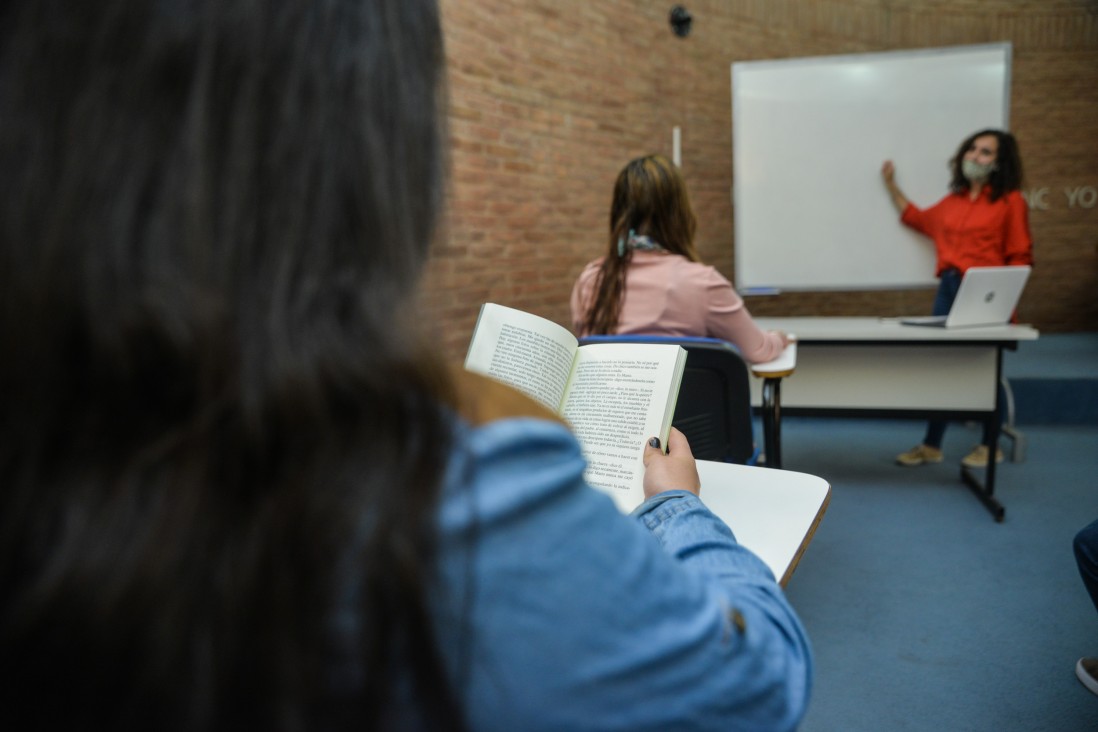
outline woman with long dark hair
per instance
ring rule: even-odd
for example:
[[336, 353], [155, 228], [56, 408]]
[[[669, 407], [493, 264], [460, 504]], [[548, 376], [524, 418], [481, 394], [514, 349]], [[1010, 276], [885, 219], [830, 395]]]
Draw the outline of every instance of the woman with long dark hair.
[[[882, 167], [882, 178], [903, 224], [929, 237], [935, 246], [939, 284], [933, 307], [933, 315], [948, 315], [965, 271], [974, 266], [1032, 265], [1033, 259], [1027, 206], [1020, 192], [1023, 174], [1019, 147], [1013, 135], [1001, 130], [985, 129], [973, 133], [963, 140], [949, 163], [951, 176], [948, 195], [931, 207], [921, 209], [910, 202], [895, 181], [895, 164], [886, 160]], [[941, 462], [943, 458], [942, 447], [947, 422], [931, 420], [922, 443], [896, 457], [897, 464], [908, 467]], [[981, 443], [962, 459], [962, 464], [976, 468], [986, 467], [989, 457], [987, 446]], [[997, 449], [996, 460], [1002, 461], [1002, 451]]]
[[0, 705], [7, 720], [49, 729], [505, 729], [794, 727], [806, 708], [811, 662], [804, 632], [770, 573], [700, 502], [695, 464], [680, 433], [645, 454], [647, 503], [630, 519], [583, 482], [584, 463], [574, 436], [537, 406], [498, 384], [450, 372], [415, 327], [415, 290], [443, 202], [442, 47], [438, 9], [432, 0], [192, 0], [185, 2], [19, 0], [0, 7], [0, 642]]
[[723, 275], [701, 262], [694, 245], [696, 223], [684, 180], [676, 165], [662, 155], [647, 155], [630, 161], [618, 175], [614, 187], [610, 212], [608, 247], [605, 255], [587, 264], [574, 285], [571, 300], [572, 323], [577, 334], [646, 334], [713, 337], [733, 342], [749, 362], [765, 362], [778, 357], [789, 341], [783, 332], [763, 331], [755, 324], [742, 299]]

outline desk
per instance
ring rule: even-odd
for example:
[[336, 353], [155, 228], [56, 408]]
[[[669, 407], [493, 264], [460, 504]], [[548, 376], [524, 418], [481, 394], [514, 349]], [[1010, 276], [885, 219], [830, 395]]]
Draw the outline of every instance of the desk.
[[823, 478], [798, 472], [699, 460], [697, 464], [702, 486], [701, 500], [731, 527], [739, 542], [750, 549], [768, 565], [783, 587], [792, 575], [825, 512], [830, 499], [830, 486]]
[[[1018, 342], [1038, 339], [1038, 331], [1027, 325], [950, 329], [900, 325], [898, 319], [865, 317], [807, 318], [757, 318], [761, 328], [782, 330], [797, 335], [798, 352], [796, 374], [783, 382], [782, 408], [785, 415], [868, 416], [980, 421], [987, 427], [990, 455], [994, 455], [1001, 427], [997, 414], [1003, 349], [1016, 349]], [[994, 497], [995, 461], [990, 460], [982, 483], [970, 469], [961, 469], [961, 477], [998, 521], [1002, 521], [1006, 511]], [[761, 403], [761, 395], [753, 394], [753, 403]]]

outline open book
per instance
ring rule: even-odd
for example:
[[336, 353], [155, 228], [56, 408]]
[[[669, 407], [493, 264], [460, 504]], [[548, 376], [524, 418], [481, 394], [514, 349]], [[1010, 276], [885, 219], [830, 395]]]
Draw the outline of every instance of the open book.
[[468, 370], [488, 376], [517, 388], [562, 416], [569, 423], [581, 444], [587, 463], [586, 482], [610, 494], [621, 510], [628, 512], [644, 501], [642, 457], [646, 440], [656, 434], [666, 446], [686, 359], [686, 351], [677, 345], [614, 343], [579, 345], [577, 340], [566, 328], [544, 318], [493, 303], [482, 305], [464, 365]]

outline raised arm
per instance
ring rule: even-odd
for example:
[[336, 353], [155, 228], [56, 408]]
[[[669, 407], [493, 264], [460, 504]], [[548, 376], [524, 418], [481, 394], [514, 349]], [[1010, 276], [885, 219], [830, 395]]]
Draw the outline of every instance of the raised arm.
[[895, 182], [895, 166], [891, 160], [887, 160], [882, 164], [881, 174], [885, 185], [890, 195], [892, 201], [898, 212], [902, 213], [910, 202]]

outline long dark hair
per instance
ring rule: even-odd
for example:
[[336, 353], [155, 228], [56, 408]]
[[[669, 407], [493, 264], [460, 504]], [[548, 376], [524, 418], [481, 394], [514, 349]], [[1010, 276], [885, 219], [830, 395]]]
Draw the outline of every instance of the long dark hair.
[[971, 184], [962, 171], [962, 164], [965, 153], [971, 148], [978, 137], [993, 136], [998, 140], [998, 150], [994, 168], [987, 181], [990, 191], [990, 197], [993, 202], [1007, 193], [1021, 189], [1023, 178], [1023, 170], [1019, 147], [1015, 138], [1010, 132], [994, 129], [984, 129], [972, 134], [963, 141], [950, 161], [951, 178], [950, 189], [953, 193], [963, 194], [970, 190]]
[[461, 726], [430, 630], [426, 594], [434, 553], [435, 504], [450, 442], [447, 377], [404, 325], [442, 199], [441, 34], [434, 0], [96, 0], [18, 0], [0, 9], [0, 596], [0, 670], [4, 716], [58, 728], [317, 729], [382, 726], [402, 717], [393, 699], [419, 699], [431, 729]]
[[696, 219], [692, 211], [685, 182], [677, 167], [664, 156], [656, 154], [637, 158], [629, 162], [618, 175], [614, 187], [610, 212], [608, 249], [595, 280], [594, 297], [584, 318], [581, 330], [582, 334], [611, 334], [616, 331], [625, 290], [626, 276], [633, 252], [627, 247], [619, 247], [619, 242], [624, 242], [631, 231], [651, 238], [669, 252], [682, 255], [691, 261], [699, 260], [693, 243], [696, 227]]

